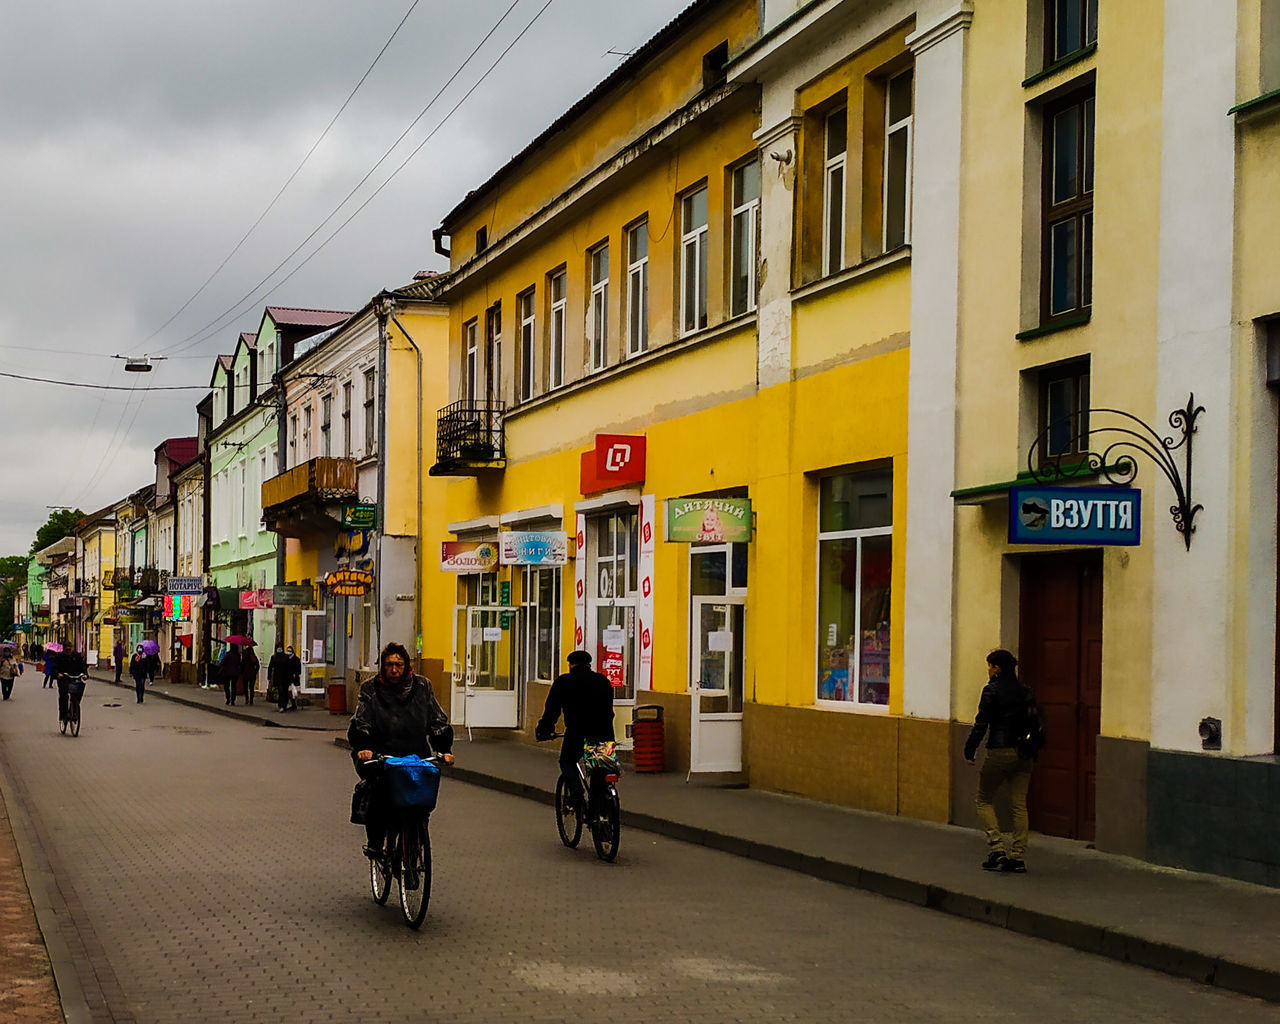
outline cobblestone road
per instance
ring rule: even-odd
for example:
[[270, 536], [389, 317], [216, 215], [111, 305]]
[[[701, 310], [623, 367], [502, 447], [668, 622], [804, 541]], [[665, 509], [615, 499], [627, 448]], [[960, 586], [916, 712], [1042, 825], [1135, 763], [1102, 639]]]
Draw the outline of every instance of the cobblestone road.
[[50, 949], [66, 948], [83, 994], [83, 1019], [146, 1024], [343, 1021], [811, 1021], [1276, 1021], [1277, 1008], [688, 845], [627, 831], [618, 865], [560, 847], [548, 807], [447, 780], [432, 827], [436, 875], [430, 914], [420, 934], [405, 929], [393, 904], [380, 909], [369, 900], [359, 829], [346, 822], [352, 775], [347, 757], [328, 737], [262, 728], [156, 700], [138, 706], [99, 686], [86, 695], [84, 733], [77, 739], [56, 735], [52, 692], [28, 688], [0, 709], [0, 767], [59, 883], [62, 904]]

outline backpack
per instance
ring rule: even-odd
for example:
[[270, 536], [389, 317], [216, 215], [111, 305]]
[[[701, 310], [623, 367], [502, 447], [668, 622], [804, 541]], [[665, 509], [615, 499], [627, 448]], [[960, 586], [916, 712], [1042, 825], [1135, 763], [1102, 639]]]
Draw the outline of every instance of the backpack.
[[1023, 725], [1014, 744], [1015, 750], [1019, 758], [1034, 761], [1045, 745], [1046, 739], [1043, 717], [1031, 690], [1026, 688], [1026, 704], [1024, 712]]

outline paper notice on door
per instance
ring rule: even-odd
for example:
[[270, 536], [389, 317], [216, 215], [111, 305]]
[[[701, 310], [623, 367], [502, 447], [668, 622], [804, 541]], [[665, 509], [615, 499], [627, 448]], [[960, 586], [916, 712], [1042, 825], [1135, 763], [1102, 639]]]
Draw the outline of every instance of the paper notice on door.
[[605, 628], [602, 635], [602, 644], [607, 649], [620, 650], [623, 646], [626, 639], [626, 631], [621, 625], [612, 625]]
[[727, 630], [713, 631], [707, 634], [707, 648], [709, 652], [728, 652], [732, 650], [732, 632]]
[[501, 642], [503, 629], [499, 626], [491, 627], [487, 626], [483, 628], [483, 642]]
[[323, 662], [325, 659], [325, 642], [321, 639], [317, 639], [312, 641], [311, 660], [314, 662]]

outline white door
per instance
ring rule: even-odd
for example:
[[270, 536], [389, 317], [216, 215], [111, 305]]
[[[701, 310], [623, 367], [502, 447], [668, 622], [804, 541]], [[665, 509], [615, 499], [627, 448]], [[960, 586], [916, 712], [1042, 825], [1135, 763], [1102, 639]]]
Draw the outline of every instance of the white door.
[[520, 727], [521, 697], [518, 670], [520, 608], [511, 606], [468, 607], [461, 724], [469, 728], [516, 728]]
[[455, 605], [453, 615], [452, 651], [450, 717], [451, 725], [465, 726], [467, 641], [468, 637], [468, 607], [464, 605]]
[[[742, 768], [742, 720], [744, 667], [745, 607], [743, 594], [691, 596], [690, 703], [691, 707], [690, 772], [740, 772]], [[716, 556], [718, 551], [697, 551], [699, 557]]]
[[302, 641], [299, 653], [303, 669], [301, 683], [304, 693], [324, 693], [327, 670], [325, 655], [327, 640], [327, 626], [325, 612], [321, 610], [302, 611]]

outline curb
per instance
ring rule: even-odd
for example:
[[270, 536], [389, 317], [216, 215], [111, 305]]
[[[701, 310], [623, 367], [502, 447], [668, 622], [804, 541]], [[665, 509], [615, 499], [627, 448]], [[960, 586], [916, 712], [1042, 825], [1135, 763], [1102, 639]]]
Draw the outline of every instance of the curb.
[[[256, 724], [269, 728], [315, 732], [320, 733], [333, 732], [330, 728], [265, 719], [238, 711], [229, 706], [225, 707], [212, 706], [197, 700], [148, 687], [147, 695], [222, 716]], [[134, 688], [132, 684], [118, 683], [111, 679], [91, 675], [90, 678], [97, 682], [116, 688], [133, 692]]]
[[[852, 864], [815, 856], [781, 846], [753, 841], [649, 814], [622, 809], [621, 822], [630, 828], [804, 874], [815, 878], [1036, 938], [1084, 952], [1275, 1003], [1280, 1003], [1280, 970], [1264, 969], [1060, 915], [1049, 914]], [[448, 773], [458, 780], [550, 806], [555, 803], [552, 790], [454, 765]], [[350, 749], [345, 737], [335, 737], [335, 747]]]

